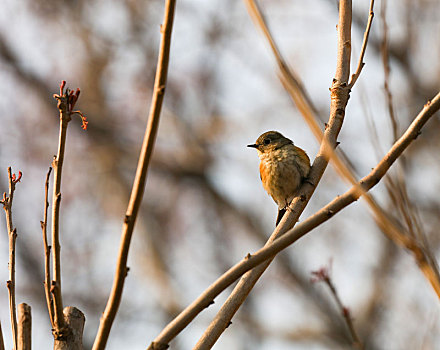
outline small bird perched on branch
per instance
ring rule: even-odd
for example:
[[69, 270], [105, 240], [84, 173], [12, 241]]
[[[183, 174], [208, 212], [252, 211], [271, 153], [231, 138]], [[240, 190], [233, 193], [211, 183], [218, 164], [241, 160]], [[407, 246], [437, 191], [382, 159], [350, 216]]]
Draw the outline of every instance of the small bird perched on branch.
[[279, 209], [276, 224], [278, 225], [292, 199], [296, 196], [299, 189], [303, 181], [307, 178], [310, 168], [310, 160], [305, 151], [293, 144], [293, 141], [285, 137], [281, 133], [274, 131], [268, 131], [259, 136], [255, 143], [246, 146], [257, 149], [260, 160], [260, 176], [264, 188], [277, 204]]

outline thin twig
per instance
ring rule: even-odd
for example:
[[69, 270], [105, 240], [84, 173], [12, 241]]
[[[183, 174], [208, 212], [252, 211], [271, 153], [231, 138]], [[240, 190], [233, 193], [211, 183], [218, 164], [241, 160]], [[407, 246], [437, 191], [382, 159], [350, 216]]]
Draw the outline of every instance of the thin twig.
[[361, 350], [365, 349], [364, 348], [356, 331], [354, 325], [349, 308], [343, 305], [339, 295], [335, 286], [330, 276], [331, 268], [331, 262], [328, 267], [326, 266], [322, 267], [318, 270], [312, 272], [312, 276], [311, 282], [324, 282], [328, 287], [340, 310], [349, 331], [353, 342], [353, 346]]
[[[164, 328], [148, 348], [149, 350], [166, 349], [168, 343], [173, 339], [202, 311], [211, 304], [216, 297], [246, 272], [272, 258], [281, 251], [330, 218], [343, 209], [357, 200], [361, 194], [357, 186], [353, 186], [345, 193], [338, 197], [314, 214], [273, 242], [253, 254], [249, 254], [246, 258], [229, 269], [212, 284], [195, 300]], [[421, 129], [433, 114], [440, 109], [440, 91], [432, 101], [427, 103], [405, 132], [373, 170], [358, 183], [367, 191], [375, 186], [386, 173], [396, 160], [419, 134]]]
[[384, 71], [384, 86], [385, 92], [388, 108], [388, 110], [392, 125], [393, 137], [393, 142], [397, 139], [398, 135], [398, 126], [396, 117], [394, 111], [392, 94], [389, 86], [390, 72], [389, 60], [388, 39], [388, 27], [386, 19], [386, 0], [382, 0], [381, 5], [381, 16], [382, 28], [383, 32], [381, 46], [382, 60]]
[[64, 159], [65, 147], [67, 132], [67, 127], [71, 117], [66, 106], [67, 105], [66, 98], [62, 90], [60, 95], [64, 100], [59, 99], [60, 122], [60, 128], [58, 150], [57, 156], [54, 157], [52, 164], [54, 171], [54, 185], [52, 201], [52, 231], [53, 261], [53, 280], [58, 286], [59, 293], [53, 294], [54, 302], [54, 329], [60, 329], [64, 328], [64, 318], [62, 314], [63, 307], [61, 289], [61, 265], [60, 250], [59, 227], [59, 216], [61, 197], [61, 182], [62, 168]]
[[162, 40], [161, 41], [154, 86], [154, 92], [151, 105], [148, 123], [144, 137], [134, 182], [124, 222], [115, 275], [111, 292], [105, 309], [101, 319], [99, 328], [92, 350], [101, 350], [105, 348], [113, 322], [115, 318], [121, 299], [125, 280], [128, 272], [127, 261], [130, 243], [139, 208], [141, 204], [146, 180], [148, 167], [153, 150], [159, 122], [161, 109], [165, 91], [169, 61], [171, 38], [176, 0], [168, 0], [165, 2], [164, 19], [164, 23], [161, 27]]
[[54, 311], [52, 297], [50, 290], [51, 279], [50, 276], [50, 255], [51, 247], [48, 243], [47, 238], [47, 220], [49, 203], [48, 199], [49, 181], [52, 169], [50, 166], [46, 176], [45, 187], [45, 200], [43, 221], [40, 221], [42, 232], [43, 238], [44, 252], [45, 258], [44, 262], [45, 276], [44, 284], [47, 306], [52, 328], [54, 328]]
[[9, 278], [7, 282], [11, 322], [11, 327], [13, 338], [13, 349], [17, 350], [17, 320], [15, 296], [15, 248], [17, 233], [13, 225], [12, 214], [12, 206], [16, 183], [20, 181], [22, 176], [20, 171], [18, 177], [12, 173], [11, 167], [7, 168], [8, 175], [9, 191], [8, 196], [4, 192], [3, 198], [0, 202], [2, 204], [5, 211], [7, 229], [9, 240], [9, 261], [8, 265], [9, 271]]
[[64, 321], [62, 296], [61, 287], [61, 267], [60, 244], [59, 224], [61, 197], [61, 189], [62, 169], [64, 161], [65, 150], [68, 124], [71, 120], [73, 115], [78, 115], [82, 121], [82, 128], [86, 131], [88, 122], [84, 116], [80, 111], [75, 111], [74, 107], [79, 97], [80, 91], [78, 88], [75, 92], [66, 87], [66, 82], [62, 81], [60, 85], [60, 93], [52, 95], [57, 101], [57, 106], [59, 110], [60, 118], [60, 125], [58, 149], [57, 155], [53, 157], [52, 165], [54, 172], [54, 184], [52, 200], [52, 220], [53, 272], [53, 280], [51, 283], [51, 289], [53, 304], [53, 333], [55, 337], [63, 337], [68, 330]]
[[9, 264], [8, 262], [9, 270], [9, 279], [7, 282], [7, 286], [9, 298], [9, 302], [11, 322], [11, 326], [13, 337], [14, 349], [17, 349], [17, 321], [16, 310], [15, 279], [15, 252], [16, 238], [17, 236], [15, 227], [9, 234]]
[[[398, 231], [390, 227], [390, 223], [384, 225], [389, 237], [394, 240], [393, 237], [406, 236], [409, 243], [405, 246], [414, 256], [420, 268], [426, 276], [440, 299], [440, 273], [437, 262], [429, 246], [426, 241], [426, 237], [421, 229], [416, 209], [410, 200], [407, 193], [406, 184], [404, 177], [401, 172], [395, 181], [387, 175], [385, 184], [388, 192], [405, 221], [407, 229]], [[384, 88], [388, 107], [388, 111], [391, 122], [393, 135], [393, 142], [398, 138], [398, 124], [393, 105], [393, 96], [389, 85], [390, 75], [388, 37], [388, 27], [386, 17], [386, 0], [381, 2], [381, 19], [383, 32], [381, 46], [382, 60], [384, 71]], [[385, 224], [389, 219], [389, 215], [383, 214], [381, 221]], [[399, 158], [402, 167], [405, 168], [405, 156]], [[395, 232], [390, 234], [390, 230]]]
[[350, 90], [354, 85], [359, 77], [362, 70], [365, 64], [363, 60], [365, 54], [371, 27], [374, 16], [373, 7], [374, 9], [374, 0], [371, 0], [370, 5], [369, 11], [369, 15], [366, 28], [364, 34], [362, 46], [357, 68], [355, 72], [352, 76], [349, 85]]
[[[283, 84], [284, 85], [289, 87], [288, 91], [298, 109], [307, 121], [310, 120], [316, 120], [316, 110], [302, 83], [283, 57], [269, 29], [264, 16], [258, 4], [255, 0], [244, 0], [247, 7], [248, 11], [256, 26], [260, 28], [264, 36], [268, 42], [278, 66], [280, 73], [280, 78]], [[311, 125], [313, 132], [319, 131], [322, 139], [322, 133], [318, 125], [315, 130]]]

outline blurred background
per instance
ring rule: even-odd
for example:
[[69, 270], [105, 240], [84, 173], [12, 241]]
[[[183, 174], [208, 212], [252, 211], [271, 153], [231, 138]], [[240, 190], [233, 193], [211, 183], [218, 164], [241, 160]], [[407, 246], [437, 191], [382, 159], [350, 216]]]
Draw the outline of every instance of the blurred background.
[[[78, 117], [69, 124], [62, 188], [61, 238], [64, 304], [79, 307], [86, 315], [84, 347], [90, 349], [112, 284], [120, 234], [150, 105], [164, 5], [160, 0], [95, 0], [89, 1], [3, 0], [0, 15], [0, 193], [7, 190], [7, 167], [24, 172], [13, 202], [14, 224], [17, 228], [17, 301], [31, 304], [33, 312], [33, 348], [48, 349], [53, 343], [43, 290], [43, 245], [39, 221], [43, 218], [45, 175], [57, 149], [59, 120], [54, 94], [63, 79], [71, 89], [82, 88], [78, 107], [89, 119], [89, 130], [83, 131]], [[277, 129], [307, 151], [312, 160], [320, 147], [278, 80], [275, 61], [259, 30], [255, 28], [242, 1], [177, 0], [168, 82], [156, 146], [149, 172], [143, 205], [137, 222], [129, 258], [130, 269], [119, 312], [110, 335], [108, 349], [144, 349], [162, 328], [225, 270], [263, 245], [274, 228], [277, 207], [263, 190], [258, 173], [257, 152], [245, 147], [263, 132]], [[351, 339], [337, 306], [324, 283], [310, 283], [311, 272], [331, 263], [331, 277], [345, 306], [349, 308], [360, 337], [367, 349], [440, 349], [440, 310], [437, 296], [417, 266], [412, 255], [385, 238], [361, 199], [296, 243], [273, 262], [214, 349], [350, 349]], [[376, 1], [374, 20], [362, 74], [352, 92], [339, 142], [359, 177], [366, 176], [427, 101], [440, 90], [440, 0]], [[260, 1], [269, 25], [284, 57], [302, 80], [324, 124], [329, 114], [329, 90], [336, 66], [337, 0]], [[439, 257], [440, 123], [438, 115], [432, 119], [389, 176], [371, 192], [391, 217], [406, 227], [417, 227], [417, 237]], [[12, 348], [6, 287], [8, 243], [3, 213], [0, 220], [0, 317], [7, 350]], [[330, 165], [302, 217], [306, 217], [349, 188]], [[170, 344], [172, 349], [191, 349], [229, 293], [224, 293]], [[357, 62], [368, 14], [369, 1], [353, 1], [353, 70]]]

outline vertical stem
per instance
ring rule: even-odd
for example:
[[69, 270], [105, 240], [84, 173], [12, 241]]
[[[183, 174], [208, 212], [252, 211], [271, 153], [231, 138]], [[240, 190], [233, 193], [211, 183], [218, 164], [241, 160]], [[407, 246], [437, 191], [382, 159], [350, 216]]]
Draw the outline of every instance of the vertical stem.
[[339, 12], [338, 35], [338, 60], [336, 70], [335, 79], [341, 83], [348, 83], [350, 72], [351, 46], [351, 35], [352, 13], [352, 0], [340, 0], [339, 3]]
[[389, 84], [390, 78], [389, 53], [388, 55], [388, 27], [386, 19], [386, 7], [387, 3], [386, 0], [382, 0], [381, 5], [381, 18], [383, 34], [382, 38], [381, 47], [382, 60], [384, 72], [384, 86], [388, 108], [389, 115], [391, 120], [393, 135], [393, 143], [398, 139], [398, 125], [393, 105], [393, 98]]
[[32, 329], [32, 325], [31, 308], [28, 304], [23, 303], [18, 305], [18, 350], [31, 350]]
[[53, 158], [52, 166], [54, 170], [54, 185], [52, 201], [52, 235], [53, 257], [53, 287], [51, 291], [53, 290], [54, 326], [55, 331], [59, 331], [64, 328], [63, 306], [61, 288], [61, 265], [60, 250], [59, 227], [59, 220], [61, 197], [61, 184], [62, 168], [64, 159], [66, 138], [67, 134], [67, 127], [71, 117], [68, 108], [68, 95], [66, 92], [66, 96], [62, 96], [58, 103], [58, 107], [60, 111], [60, 127], [58, 151], [57, 156]]
[[54, 309], [52, 300], [52, 296], [50, 292], [50, 251], [50, 247], [47, 240], [47, 220], [49, 203], [48, 200], [49, 180], [52, 169], [50, 166], [48, 172], [46, 176], [45, 189], [45, 199], [44, 210], [43, 221], [40, 222], [42, 230], [44, 250], [45, 257], [44, 262], [45, 275], [44, 284], [45, 293], [47, 306], [52, 328], [54, 328]]
[[13, 335], [14, 350], [18, 349], [17, 348], [17, 322], [16, 311], [15, 288], [15, 253], [16, 233], [15, 229], [9, 233], [9, 280], [7, 281], [7, 285], [9, 297], [9, 301], [11, 322], [11, 327]]
[[7, 167], [8, 175], [9, 189], [8, 198], [4, 192], [2, 204], [5, 211], [7, 228], [9, 245], [9, 259], [8, 263], [9, 273], [7, 284], [10, 311], [11, 327], [13, 338], [13, 349], [17, 350], [17, 319], [16, 312], [15, 289], [15, 246], [17, 234], [16, 235], [16, 230], [13, 226], [12, 215], [12, 205], [15, 188], [15, 181], [12, 174], [11, 167]]
[[52, 233], [53, 255], [53, 267], [54, 279], [61, 288], [61, 266], [60, 253], [59, 230], [59, 214], [61, 190], [61, 184], [62, 168], [64, 159], [66, 135], [67, 135], [67, 122], [65, 122], [65, 118], [61, 117], [60, 126], [59, 142], [58, 155], [53, 159], [54, 179], [53, 199], [52, 212]]
[[11, 316], [11, 325], [12, 333], [14, 344], [14, 349], [17, 349], [17, 314], [15, 304], [15, 243], [17, 236], [16, 229], [9, 233], [9, 280], [5, 283], [8, 289], [9, 299], [9, 308]]
[[115, 275], [111, 292], [106, 307], [102, 316], [98, 332], [92, 350], [101, 350], [105, 348], [113, 322], [115, 318], [122, 297], [122, 293], [126, 276], [128, 272], [127, 262], [130, 243], [138, 211], [142, 201], [149, 162], [152, 154], [158, 126], [167, 77], [172, 30], [176, 0], [167, 0], [165, 4], [164, 23], [161, 27], [162, 38], [160, 48], [155, 79], [154, 90], [148, 123], [144, 137], [133, 186], [124, 222]]
[[83, 332], [85, 320], [84, 314], [78, 309], [74, 307], [68, 306], [63, 310], [63, 314], [64, 322], [67, 326], [70, 331], [65, 334], [66, 335], [55, 340], [53, 350], [84, 350], [82, 339]]

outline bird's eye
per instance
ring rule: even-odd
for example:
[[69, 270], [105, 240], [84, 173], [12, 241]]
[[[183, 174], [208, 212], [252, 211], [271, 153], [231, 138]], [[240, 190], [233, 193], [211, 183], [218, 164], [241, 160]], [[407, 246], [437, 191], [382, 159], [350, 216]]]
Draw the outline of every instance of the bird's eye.
[[267, 145], [271, 143], [271, 140], [267, 138], [265, 139], [263, 140], [265, 141], [263, 141], [265, 145]]

